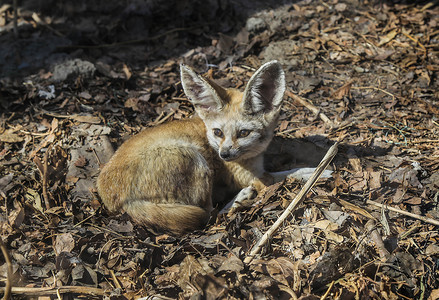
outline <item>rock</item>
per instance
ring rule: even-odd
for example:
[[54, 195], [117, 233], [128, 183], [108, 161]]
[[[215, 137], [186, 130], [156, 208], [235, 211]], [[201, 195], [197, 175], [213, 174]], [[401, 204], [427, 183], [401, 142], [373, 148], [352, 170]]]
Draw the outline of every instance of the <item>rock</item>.
[[297, 46], [297, 42], [290, 40], [282, 40], [284, 41], [272, 42], [261, 52], [260, 56], [263, 62], [267, 62], [273, 60], [277, 60], [285, 66], [291, 65], [293, 59], [289, 58], [291, 56], [286, 56], [285, 53], [290, 53], [288, 54], [295, 53]]
[[53, 68], [53, 72], [52, 81], [59, 82], [59, 81], [72, 80], [76, 78], [77, 76], [81, 76], [85, 78], [89, 78], [93, 76], [96, 70], [96, 68], [93, 63], [79, 59], [74, 59], [72, 60], [68, 60], [58, 64]]
[[255, 32], [260, 32], [266, 29], [267, 25], [263, 19], [261, 18], [256, 17], [252, 17], [248, 19], [247, 18], [246, 27], [247, 31], [250, 32], [254, 33]]

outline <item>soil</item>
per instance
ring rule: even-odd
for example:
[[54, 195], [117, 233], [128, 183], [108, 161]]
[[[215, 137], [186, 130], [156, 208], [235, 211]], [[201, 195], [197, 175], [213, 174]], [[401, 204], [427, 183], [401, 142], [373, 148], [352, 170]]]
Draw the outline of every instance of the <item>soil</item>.
[[[439, 299], [439, 7], [437, 1], [370, 1], [366, 0], [238, 1], [226, 0], [134, 1], [24, 1], [18, 3], [17, 36], [14, 31], [12, 2], [0, 6], [0, 230], [2, 254], [0, 258], [0, 293], [15, 298], [47, 298], [168, 299]], [[266, 168], [275, 171], [298, 167], [315, 167], [332, 144], [339, 141], [338, 153], [330, 167], [334, 171], [331, 179], [321, 179], [252, 261], [246, 260], [252, 248], [277, 219], [305, 184], [291, 179], [267, 188], [249, 206], [229, 216], [219, 214], [202, 230], [178, 237], [153, 232], [132, 222], [126, 214], [110, 215], [97, 196], [95, 182], [100, 170], [121, 143], [144, 128], [192, 116], [193, 109], [183, 93], [179, 78], [179, 64], [185, 63], [224, 86], [242, 88], [260, 64], [275, 59], [281, 63], [286, 73], [288, 87], [275, 139], [266, 154]]]

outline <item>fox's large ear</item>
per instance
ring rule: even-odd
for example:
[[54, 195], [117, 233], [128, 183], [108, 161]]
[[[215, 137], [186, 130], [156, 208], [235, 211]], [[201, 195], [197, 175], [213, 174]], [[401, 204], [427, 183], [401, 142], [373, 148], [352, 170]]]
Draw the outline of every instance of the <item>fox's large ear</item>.
[[216, 112], [221, 110], [224, 105], [223, 94], [225, 90], [213, 82], [206, 79], [199, 75], [186, 65], [182, 64], [180, 65], [181, 75], [181, 80], [184, 91], [186, 95], [194, 106], [196, 110], [202, 118], [206, 114], [210, 112]]
[[249, 112], [252, 114], [271, 111], [280, 108], [285, 90], [285, 76], [281, 66], [277, 61], [272, 61], [267, 63], [266, 63], [259, 68], [251, 78], [248, 83], [244, 92], [243, 100], [244, 110]]

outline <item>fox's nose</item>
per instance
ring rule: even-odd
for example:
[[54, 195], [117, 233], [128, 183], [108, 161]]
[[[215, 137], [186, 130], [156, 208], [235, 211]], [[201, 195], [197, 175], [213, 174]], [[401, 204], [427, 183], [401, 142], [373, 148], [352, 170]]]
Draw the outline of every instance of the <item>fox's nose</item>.
[[230, 158], [231, 155], [229, 150], [225, 150], [227, 151], [221, 151], [220, 153], [220, 157], [225, 160], [228, 160], [226, 159]]

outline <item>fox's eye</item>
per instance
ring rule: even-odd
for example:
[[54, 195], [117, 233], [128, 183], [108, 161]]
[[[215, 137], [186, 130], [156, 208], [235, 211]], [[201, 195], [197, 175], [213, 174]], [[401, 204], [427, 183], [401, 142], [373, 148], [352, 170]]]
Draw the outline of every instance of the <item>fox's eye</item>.
[[214, 135], [220, 138], [223, 138], [224, 136], [223, 132], [219, 129], [218, 128], [214, 128], [213, 131]]
[[244, 129], [242, 130], [240, 130], [238, 134], [238, 138], [242, 138], [247, 137], [250, 133], [252, 131]]

